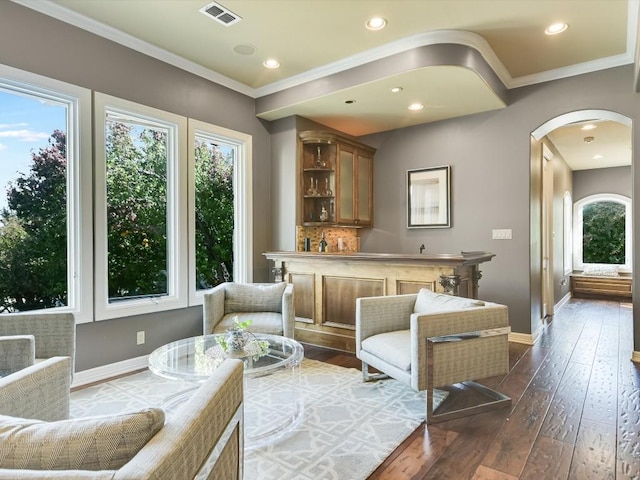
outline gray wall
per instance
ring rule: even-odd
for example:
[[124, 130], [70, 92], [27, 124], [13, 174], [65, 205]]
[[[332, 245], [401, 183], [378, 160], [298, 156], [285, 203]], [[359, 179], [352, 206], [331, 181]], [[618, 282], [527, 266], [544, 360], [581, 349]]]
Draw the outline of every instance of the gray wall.
[[616, 167], [587, 170], [581, 170], [573, 172], [573, 188], [574, 186], [573, 201], [575, 202], [591, 195], [606, 193], [614, 193], [628, 197], [632, 197], [632, 170], [631, 166]]
[[[1, 1], [0, 9], [0, 63], [171, 112], [239, 131], [253, 136], [254, 278], [259, 281], [268, 281], [268, 265], [261, 253], [270, 249], [270, 137], [265, 127], [256, 119], [253, 99], [107, 40], [8, 1]], [[78, 357], [75, 368], [82, 370], [150, 353], [156, 347], [173, 340], [201, 333], [201, 307], [84, 324], [77, 326]], [[146, 330], [146, 344], [136, 347], [135, 331]]]

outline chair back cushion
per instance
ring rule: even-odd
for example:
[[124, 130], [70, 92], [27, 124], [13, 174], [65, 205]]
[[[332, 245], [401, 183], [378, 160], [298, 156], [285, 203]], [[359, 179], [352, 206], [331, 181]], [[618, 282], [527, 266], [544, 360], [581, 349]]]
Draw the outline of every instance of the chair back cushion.
[[137, 454], [140, 449], [163, 427], [165, 418], [163, 410], [158, 408], [148, 408], [138, 412], [116, 415], [91, 417], [53, 422], [46, 422], [0, 415], [0, 468], [43, 470], [108, 470], [120, 468]]
[[486, 305], [483, 301], [433, 292], [428, 289], [424, 288], [419, 291], [414, 307], [414, 313], [428, 313], [453, 310], [476, 307]]
[[285, 281], [277, 284], [251, 284], [231, 283], [225, 286], [225, 314], [237, 312], [282, 312], [282, 300], [283, 294], [287, 285]]

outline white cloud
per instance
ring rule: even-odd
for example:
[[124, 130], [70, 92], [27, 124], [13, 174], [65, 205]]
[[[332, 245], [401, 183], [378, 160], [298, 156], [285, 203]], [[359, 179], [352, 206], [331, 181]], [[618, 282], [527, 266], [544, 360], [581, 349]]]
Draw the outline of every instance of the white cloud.
[[0, 131], [0, 138], [7, 138], [16, 139], [20, 141], [27, 142], [36, 142], [50, 137], [50, 134], [42, 132], [36, 132], [25, 129], [15, 130]]
[[19, 127], [24, 127], [28, 126], [28, 123], [27, 123], [21, 122], [23, 123], [5, 124], [0, 124], [0, 129], [5, 129], [9, 128], [13, 129]]

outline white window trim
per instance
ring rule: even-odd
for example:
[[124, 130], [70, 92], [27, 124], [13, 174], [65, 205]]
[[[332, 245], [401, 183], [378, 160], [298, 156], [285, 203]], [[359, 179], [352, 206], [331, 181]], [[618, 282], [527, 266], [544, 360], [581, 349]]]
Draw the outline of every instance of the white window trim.
[[93, 290], [92, 285], [93, 273], [92, 258], [93, 254], [92, 221], [91, 105], [91, 90], [0, 64], [0, 86], [19, 92], [66, 104], [68, 109], [66, 138], [67, 146], [67, 243], [68, 247], [67, 264], [68, 305], [64, 307], [25, 312], [25, 314], [44, 313], [73, 312], [76, 323], [84, 323], [92, 321]]
[[625, 205], [625, 255], [626, 263], [618, 268], [621, 273], [632, 273], [632, 212], [631, 199], [625, 196], [616, 194], [594, 194], [575, 202], [573, 216], [574, 220], [573, 227], [573, 267], [578, 270], [583, 270], [586, 264], [582, 262], [583, 254], [583, 247], [582, 243], [583, 231], [583, 207], [594, 202], [607, 201], [612, 201]]
[[224, 143], [236, 146], [237, 156], [233, 175], [234, 189], [234, 231], [233, 242], [234, 260], [233, 277], [235, 282], [251, 282], [253, 277], [253, 241], [252, 154], [252, 139], [251, 135], [246, 134], [192, 119], [188, 119], [188, 130], [188, 195], [189, 269], [189, 306], [202, 305], [205, 290], [197, 291], [195, 282], [196, 272], [195, 245], [195, 152], [194, 148], [196, 135], [217, 139]]
[[[186, 307], [188, 302], [187, 289], [187, 201], [186, 197], [187, 183], [187, 118], [157, 109], [96, 92], [94, 96], [95, 150], [95, 304], [95, 320], [104, 320]], [[167, 206], [168, 232], [168, 275], [167, 280], [168, 296], [121, 301], [110, 304], [108, 300], [108, 253], [107, 230], [105, 130], [107, 111], [133, 116], [162, 125], [175, 133], [174, 140], [168, 139], [173, 161], [168, 166]]]
[[564, 193], [563, 202], [563, 229], [564, 233], [563, 244], [563, 254], [564, 274], [567, 275], [573, 271], [573, 255], [572, 251], [573, 241], [573, 205], [571, 193], [568, 191]]

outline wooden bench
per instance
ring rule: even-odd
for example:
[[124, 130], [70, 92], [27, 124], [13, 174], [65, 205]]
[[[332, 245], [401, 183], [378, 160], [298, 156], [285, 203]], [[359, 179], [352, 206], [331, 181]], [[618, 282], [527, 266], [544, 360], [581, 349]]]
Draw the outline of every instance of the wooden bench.
[[629, 302], [632, 298], [632, 275], [622, 275], [618, 277], [598, 276], [579, 274], [571, 274], [570, 283], [572, 297], [580, 298], [601, 299]]

